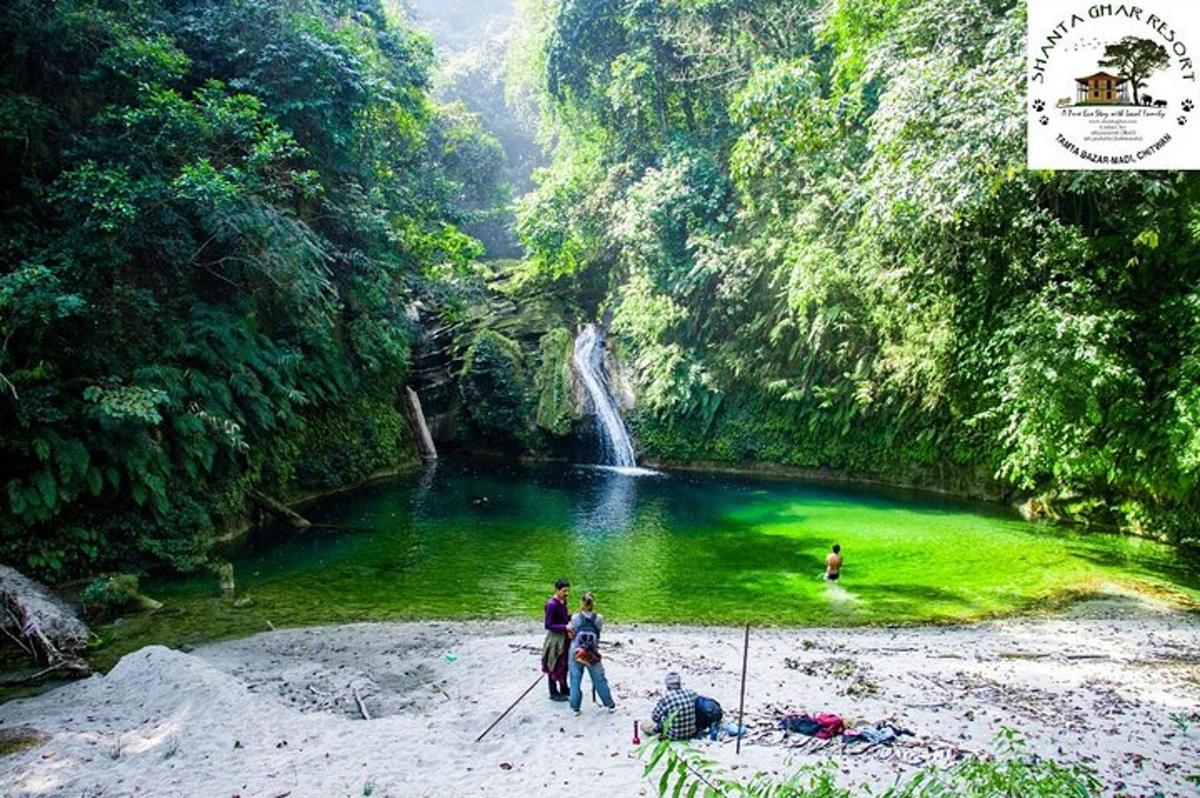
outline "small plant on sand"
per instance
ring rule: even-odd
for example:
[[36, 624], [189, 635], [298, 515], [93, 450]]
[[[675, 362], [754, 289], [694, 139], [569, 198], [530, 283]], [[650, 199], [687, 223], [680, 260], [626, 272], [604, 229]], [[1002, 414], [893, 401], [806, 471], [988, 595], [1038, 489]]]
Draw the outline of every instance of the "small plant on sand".
[[110, 759], [117, 760], [122, 756], [123, 750], [123, 739], [119, 734], [110, 742], [106, 750], [106, 752]]
[[[930, 766], [898, 781], [895, 785], [878, 794], [878, 798], [990, 798], [995, 795], [1010, 798], [1092, 798], [1100, 795], [1101, 784], [1090, 770], [1079, 764], [1062, 765], [1026, 752], [1024, 742], [1015, 730], [1005, 728], [997, 738], [999, 752], [996, 757], [970, 756], [947, 768]], [[691, 745], [663, 740], [650, 740], [639, 749], [639, 755], [647, 760], [644, 777], [657, 777], [658, 795], [712, 798], [854, 798], [858, 793], [837, 784], [837, 768], [833, 762], [803, 767], [783, 778], [759, 772], [746, 779], [731, 777], [724, 767]]]
[[1188, 733], [1193, 722], [1200, 720], [1200, 713], [1192, 713], [1176, 712], [1169, 715], [1170, 719], [1181, 732], [1186, 735]]

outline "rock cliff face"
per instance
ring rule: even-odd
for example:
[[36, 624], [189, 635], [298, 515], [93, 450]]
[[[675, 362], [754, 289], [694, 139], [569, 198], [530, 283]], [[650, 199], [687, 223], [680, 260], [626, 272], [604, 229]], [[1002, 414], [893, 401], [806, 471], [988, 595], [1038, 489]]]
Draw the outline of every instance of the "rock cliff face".
[[9, 634], [24, 643], [27, 651], [45, 665], [52, 666], [69, 663], [74, 667], [79, 664], [75, 657], [87, 647], [90, 633], [88, 627], [74, 613], [71, 608], [52, 594], [46, 588], [7, 566], [0, 566], [0, 601], [4, 606], [4, 614], [0, 623]]
[[626, 413], [634, 409], [636, 402], [632, 381], [624, 368], [620, 358], [620, 342], [610, 338], [610, 345], [605, 349], [604, 365], [608, 378], [611, 391], [622, 413]]

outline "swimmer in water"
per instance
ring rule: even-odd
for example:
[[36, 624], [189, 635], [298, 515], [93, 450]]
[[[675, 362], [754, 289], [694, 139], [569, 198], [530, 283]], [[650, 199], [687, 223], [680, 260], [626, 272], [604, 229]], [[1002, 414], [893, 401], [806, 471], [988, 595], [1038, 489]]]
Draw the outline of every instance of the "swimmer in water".
[[827, 581], [834, 581], [838, 580], [843, 563], [843, 558], [841, 554], [841, 548], [839, 544], [833, 544], [831, 553], [826, 557], [826, 571], [824, 577]]

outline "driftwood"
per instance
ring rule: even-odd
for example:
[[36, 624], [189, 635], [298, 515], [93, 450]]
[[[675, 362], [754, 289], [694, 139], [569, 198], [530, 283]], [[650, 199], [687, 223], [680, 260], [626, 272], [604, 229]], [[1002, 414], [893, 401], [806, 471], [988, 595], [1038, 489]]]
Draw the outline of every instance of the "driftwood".
[[366, 706], [356, 687], [352, 689], [352, 694], [358, 709], [363, 720], [371, 720], [370, 716]]
[[297, 528], [308, 528], [312, 526], [311, 522], [281, 502], [253, 489], [248, 494], [267, 510], [281, 518]]
[[79, 655], [87, 646], [90, 634], [88, 628], [67, 606], [52, 595], [48, 590], [10, 568], [0, 565], [0, 626], [6, 636], [45, 668], [37, 677], [55, 673], [60, 675], [85, 676], [91, 672], [86, 663]]

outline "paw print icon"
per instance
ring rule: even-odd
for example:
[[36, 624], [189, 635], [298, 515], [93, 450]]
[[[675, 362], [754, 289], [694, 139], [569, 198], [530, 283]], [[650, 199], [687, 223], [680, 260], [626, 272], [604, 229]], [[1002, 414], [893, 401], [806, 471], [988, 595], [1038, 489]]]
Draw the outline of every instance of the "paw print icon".
[[1188, 117], [1181, 115], [1177, 119], [1179, 125], [1183, 125], [1187, 124]]
[[1033, 102], [1032, 107], [1036, 112], [1041, 113], [1045, 108], [1045, 103], [1040, 99], [1038, 99]]
[[1040, 124], [1044, 126], [1048, 125], [1049, 119], [1047, 116], [1043, 115], [1038, 120]]
[[1183, 102], [1181, 107], [1184, 112], [1191, 112], [1194, 107], [1193, 101], [1190, 99], [1185, 99]]

